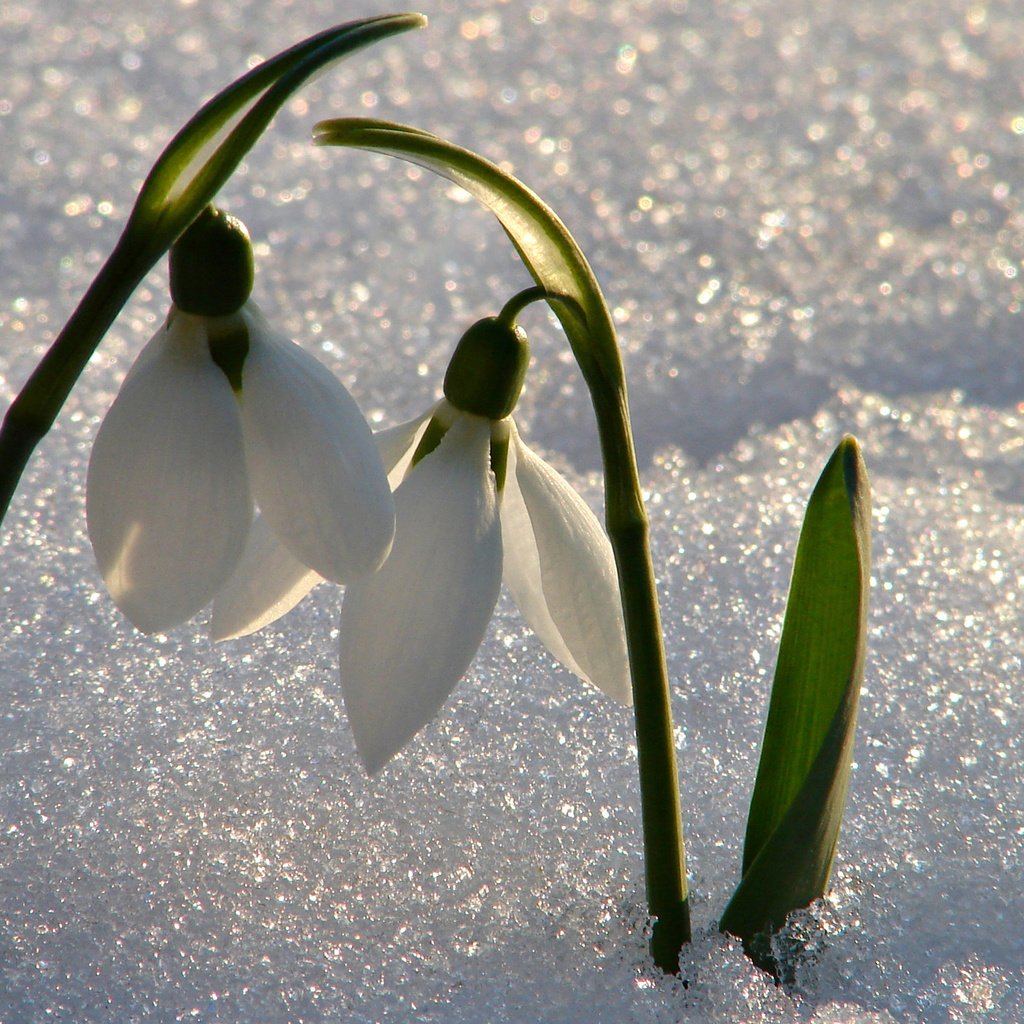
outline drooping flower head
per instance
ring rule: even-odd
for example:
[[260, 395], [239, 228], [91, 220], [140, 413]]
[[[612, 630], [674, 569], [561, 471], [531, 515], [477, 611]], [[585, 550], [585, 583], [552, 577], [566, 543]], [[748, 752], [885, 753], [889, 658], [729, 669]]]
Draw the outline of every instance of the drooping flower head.
[[510, 415], [519, 397], [529, 359], [525, 332], [500, 316], [477, 322], [461, 339], [444, 380], [445, 399], [426, 416], [397, 430], [390, 442], [396, 467], [408, 466], [395, 494], [397, 524], [394, 548], [379, 572], [353, 582], [346, 590], [342, 609], [340, 673], [345, 705], [361, 757], [370, 772], [378, 770], [436, 714], [470, 664], [484, 636], [503, 579], [532, 628], [562, 665], [614, 698], [629, 703], [631, 692], [619, 590], [610, 542], [593, 512], [569, 484], [523, 442]]
[[239, 221], [209, 207], [171, 249], [171, 306], [166, 322], [137, 358], [97, 434], [87, 478], [87, 525], [101, 573], [116, 604], [140, 630], [151, 633], [184, 622], [208, 604], [234, 574], [253, 529], [254, 504], [259, 506], [262, 526], [294, 559], [323, 577], [342, 583], [378, 568], [389, 552], [394, 534], [394, 508], [390, 490], [372, 435], [353, 398], [330, 371], [314, 357], [272, 329], [249, 297], [253, 282], [252, 252], [246, 231]]

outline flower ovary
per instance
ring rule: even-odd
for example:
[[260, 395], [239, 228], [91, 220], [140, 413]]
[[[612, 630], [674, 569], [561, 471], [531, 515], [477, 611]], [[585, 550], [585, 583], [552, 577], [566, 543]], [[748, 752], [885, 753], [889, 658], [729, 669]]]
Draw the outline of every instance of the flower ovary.
[[459, 410], [492, 420], [500, 420], [511, 414], [520, 396], [529, 360], [529, 346], [525, 330], [493, 317], [481, 320], [471, 326], [462, 337], [451, 359], [444, 380], [444, 394], [448, 401]]
[[241, 221], [212, 206], [207, 206], [170, 249], [170, 286], [173, 301], [178, 308], [187, 313], [204, 316], [225, 316], [237, 312], [250, 296], [254, 282], [254, 259], [248, 233]]

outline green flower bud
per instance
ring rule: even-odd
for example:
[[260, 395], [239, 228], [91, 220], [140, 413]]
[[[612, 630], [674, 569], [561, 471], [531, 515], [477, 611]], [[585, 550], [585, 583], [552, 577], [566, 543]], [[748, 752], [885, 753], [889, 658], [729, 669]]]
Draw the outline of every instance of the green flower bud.
[[525, 330], [493, 316], [479, 321], [468, 329], [459, 342], [449, 364], [444, 381], [444, 395], [451, 404], [461, 411], [494, 420], [502, 419], [511, 414], [520, 396], [529, 360], [529, 347]]
[[246, 228], [239, 220], [209, 205], [185, 231], [170, 249], [170, 288], [173, 301], [178, 308], [190, 314], [215, 317], [229, 315], [238, 311], [249, 297], [254, 283], [254, 262], [252, 248]]

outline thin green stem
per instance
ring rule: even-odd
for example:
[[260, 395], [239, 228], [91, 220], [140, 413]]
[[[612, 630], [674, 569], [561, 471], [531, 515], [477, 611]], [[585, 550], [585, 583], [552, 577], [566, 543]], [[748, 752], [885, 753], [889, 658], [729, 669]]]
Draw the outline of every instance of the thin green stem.
[[499, 321], [509, 325], [514, 326], [519, 314], [530, 304], [550, 297], [557, 298], [559, 296], [551, 296], [548, 289], [540, 285], [536, 285], [519, 292], [505, 303], [497, 317]]
[[135, 232], [126, 231], [72, 315], [7, 411], [0, 429], [0, 522], [5, 515], [25, 466], [38, 443], [51, 427], [75, 383], [104, 335], [132, 293], [160, 254], [147, 254], [145, 244]]
[[676, 973], [681, 949], [691, 938], [682, 826], [666, 663], [659, 619], [657, 593], [648, 542], [648, 528], [633, 445], [622, 362], [611, 316], [591, 267], [571, 234], [553, 211], [525, 185], [480, 156], [414, 127], [379, 121], [337, 120], [318, 124], [314, 135], [319, 144], [359, 146], [405, 157], [445, 175], [486, 204], [499, 220], [559, 319], [592, 396], [600, 436], [605, 473], [606, 521], [620, 580], [634, 698], [642, 808], [648, 907], [656, 921], [651, 943], [653, 959], [664, 972]]
[[665, 972], [677, 973], [680, 948], [691, 940], [686, 868], [674, 740], [667, 686], [661, 685], [664, 669], [659, 610], [654, 594], [654, 581], [646, 525], [617, 529], [610, 535], [620, 569], [620, 582], [626, 620], [627, 640], [634, 677], [635, 726], [637, 739], [647, 887], [650, 913], [657, 918], [650, 947], [656, 964]]
[[[624, 374], [617, 358], [610, 376], [605, 370], [607, 363], [589, 357], [579, 345], [573, 347], [592, 398], [600, 437], [605, 475], [606, 521], [619, 576], [634, 699], [635, 726], [637, 738], [648, 906], [651, 916], [657, 919], [651, 941], [652, 957], [662, 970], [675, 974], [682, 946], [691, 940], [684, 842], [667, 671], [655, 578], [649, 543], [649, 527], [637, 468]], [[545, 297], [566, 324], [586, 318], [578, 302], [537, 285], [519, 293], [503, 306], [500, 318], [510, 321], [529, 303]]]
[[[613, 340], [615, 360], [594, 359], [583, 345], [572, 346], [592, 398], [600, 436], [605, 473], [606, 521], [619, 576], [634, 699], [635, 726], [637, 738], [648, 906], [651, 916], [656, 918], [651, 943], [653, 959], [663, 971], [676, 973], [681, 947], [691, 940], [683, 831], [666, 662], [655, 579], [649, 544], [649, 527], [638, 474], [624, 375]], [[577, 300], [539, 285], [520, 292], [506, 303], [498, 318], [511, 323], [529, 303], [545, 297], [566, 326], [588, 319]]]
[[589, 364], [584, 371], [595, 409], [605, 469], [606, 523], [618, 570], [634, 698], [648, 909], [655, 922], [650, 943], [653, 960], [666, 973], [678, 973], [681, 948], [691, 940], [688, 888], [678, 778], [667, 669], [656, 584], [649, 542], [649, 526], [639, 481], [624, 381], [606, 382], [595, 364]]

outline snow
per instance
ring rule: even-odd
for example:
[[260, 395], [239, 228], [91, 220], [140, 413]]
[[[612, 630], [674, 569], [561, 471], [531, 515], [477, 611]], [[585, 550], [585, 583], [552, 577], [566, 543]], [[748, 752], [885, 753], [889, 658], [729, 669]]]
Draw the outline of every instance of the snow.
[[[448, 355], [464, 328], [528, 283], [498, 225], [462, 193], [418, 170], [368, 154], [311, 148], [308, 130], [322, 117], [362, 114], [404, 120], [455, 139], [509, 166], [559, 212], [590, 257], [620, 326], [663, 601], [697, 931], [679, 980], [659, 977], [646, 957], [636, 769], [630, 714], [556, 667], [504, 597], [482, 650], [442, 717], [375, 779], [365, 777], [355, 756], [336, 681], [339, 588], [323, 585], [284, 620], [253, 637], [212, 646], [203, 619], [154, 638], [136, 634], [107, 598], [84, 531], [84, 479], [91, 440], [127, 368], [166, 310], [166, 267], [159, 266], [129, 301], [31, 465], [4, 527], [0, 616], [0, 1021], [619, 1022], [1024, 1022], [1024, 773], [1021, 764], [1024, 407], [1021, 39], [1024, 21], [1012, 0], [880, 2], [557, 0], [536, 4], [424, 1], [431, 27], [360, 53], [291, 101], [221, 197], [258, 241], [257, 302], [344, 379], [376, 426], [403, 421], [436, 397]], [[0, 394], [12, 398], [112, 247], [145, 171], [197, 104], [255, 60], [335, 21], [395, 10], [385, 3], [267, 2], [23, 0], [1, 6]], [[795, 540], [806, 499], [836, 440], [849, 430], [860, 438], [874, 487], [875, 535], [870, 649], [849, 805], [829, 899], [794, 925], [808, 949], [789, 992], [773, 986], [714, 925], [733, 888]], [[537, 308], [524, 315], [536, 356], [517, 415], [523, 436], [600, 506], [599, 458], [586, 392], [554, 322]]]

